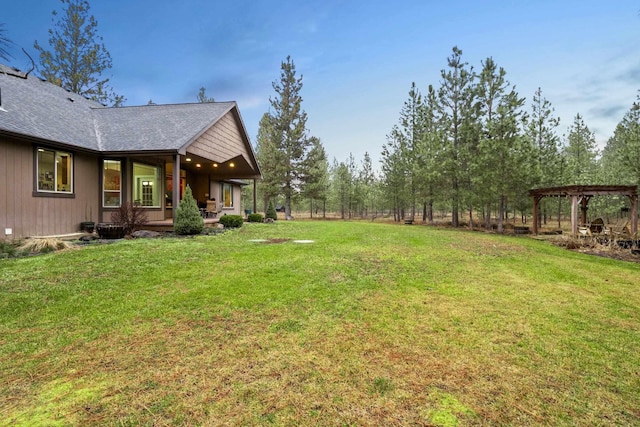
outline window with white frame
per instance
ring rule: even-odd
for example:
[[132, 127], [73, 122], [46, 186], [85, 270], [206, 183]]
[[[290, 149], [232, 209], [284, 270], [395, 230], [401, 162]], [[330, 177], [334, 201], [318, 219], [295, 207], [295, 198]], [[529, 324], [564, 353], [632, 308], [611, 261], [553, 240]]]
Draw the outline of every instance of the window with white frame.
[[73, 157], [71, 153], [42, 148], [38, 148], [36, 159], [37, 181], [37, 192], [72, 194], [73, 192]]
[[117, 160], [103, 160], [103, 207], [119, 207], [121, 204], [121, 161]]
[[137, 163], [133, 163], [133, 200], [135, 204], [147, 207], [161, 207], [161, 196], [162, 192], [161, 183], [161, 168], [157, 166]]

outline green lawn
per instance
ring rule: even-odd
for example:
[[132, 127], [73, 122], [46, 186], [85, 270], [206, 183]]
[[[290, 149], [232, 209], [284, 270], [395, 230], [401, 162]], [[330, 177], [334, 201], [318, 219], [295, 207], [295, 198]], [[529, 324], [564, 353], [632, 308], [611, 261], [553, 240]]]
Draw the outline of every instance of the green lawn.
[[574, 253], [535, 240], [426, 227], [357, 222], [298, 221], [248, 225], [221, 235], [186, 238], [124, 241], [33, 257], [0, 261], [0, 426], [101, 425], [322, 425], [640, 425], [640, 265]]

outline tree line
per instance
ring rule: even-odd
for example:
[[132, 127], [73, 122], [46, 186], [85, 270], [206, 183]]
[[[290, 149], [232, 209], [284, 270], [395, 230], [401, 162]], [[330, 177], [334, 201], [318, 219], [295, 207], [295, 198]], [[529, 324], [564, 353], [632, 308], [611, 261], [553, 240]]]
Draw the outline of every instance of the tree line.
[[[347, 160], [329, 163], [319, 138], [306, 136], [306, 115], [301, 107], [301, 78], [295, 78], [295, 67], [290, 57], [284, 63], [280, 82], [273, 82], [278, 96], [271, 103], [272, 110], [264, 115], [259, 128], [256, 150], [265, 179], [257, 186], [264, 205], [285, 193], [285, 204], [295, 203], [300, 210], [310, 210], [312, 216], [330, 212], [342, 218], [369, 217], [385, 214], [397, 220], [421, 218], [432, 223], [437, 213], [450, 219], [452, 225], [496, 227], [501, 232], [506, 218], [520, 217], [524, 222], [532, 204], [527, 191], [533, 188], [585, 184], [639, 185], [640, 178], [640, 97], [631, 107], [602, 151], [598, 152], [594, 135], [578, 112], [562, 136], [559, 132], [560, 122], [550, 102], [538, 87], [529, 105], [507, 78], [507, 72], [490, 57], [482, 61], [478, 71], [462, 59], [462, 49], [454, 47], [441, 72], [438, 85], [429, 84], [424, 94], [412, 83], [396, 124], [390, 131], [382, 148], [380, 169], [376, 171], [367, 152], [359, 163], [351, 154]], [[558, 201], [543, 200], [540, 220], [546, 222], [552, 215], [561, 216], [563, 209]], [[624, 199], [593, 203], [594, 208], [611, 214], [622, 207]], [[288, 130], [298, 129], [295, 139]], [[300, 151], [292, 150], [291, 143]]]

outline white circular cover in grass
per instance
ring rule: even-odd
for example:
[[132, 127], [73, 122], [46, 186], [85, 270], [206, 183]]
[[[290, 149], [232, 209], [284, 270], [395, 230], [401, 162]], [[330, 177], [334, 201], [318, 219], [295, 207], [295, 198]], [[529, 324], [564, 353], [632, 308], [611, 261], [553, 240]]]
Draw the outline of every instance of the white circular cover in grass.
[[314, 243], [314, 240], [295, 240], [292, 242], [297, 243], [306, 244], [310, 243]]
[[266, 242], [268, 240], [264, 239], [255, 239], [253, 240], [249, 240], [249, 242], [260, 243]]

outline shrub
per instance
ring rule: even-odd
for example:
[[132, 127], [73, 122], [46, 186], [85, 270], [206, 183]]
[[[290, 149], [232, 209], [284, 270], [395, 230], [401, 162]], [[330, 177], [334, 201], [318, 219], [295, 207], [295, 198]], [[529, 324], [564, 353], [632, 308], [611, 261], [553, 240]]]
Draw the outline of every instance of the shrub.
[[18, 245], [14, 243], [2, 240], [0, 240], [0, 259], [5, 258], [10, 258], [19, 256]]
[[129, 235], [135, 231], [138, 230], [148, 222], [148, 217], [146, 212], [140, 205], [129, 202], [125, 202], [115, 211], [111, 214], [111, 220], [113, 223], [123, 227], [125, 235]]
[[263, 221], [263, 217], [262, 215], [258, 213], [253, 213], [255, 214], [249, 214], [247, 217], [247, 221], [250, 222], [256, 222], [260, 223]]
[[197, 203], [192, 194], [191, 187], [187, 185], [184, 192], [183, 197], [177, 208], [175, 221], [174, 224], [174, 230], [176, 234], [185, 235], [201, 234], [204, 229], [204, 221], [200, 213]]
[[240, 215], [225, 215], [221, 217], [219, 222], [226, 228], [237, 228], [242, 226], [243, 224], [243, 217]]
[[268, 219], [277, 220], [277, 213], [274, 207], [272, 202], [270, 200], [265, 216]]

